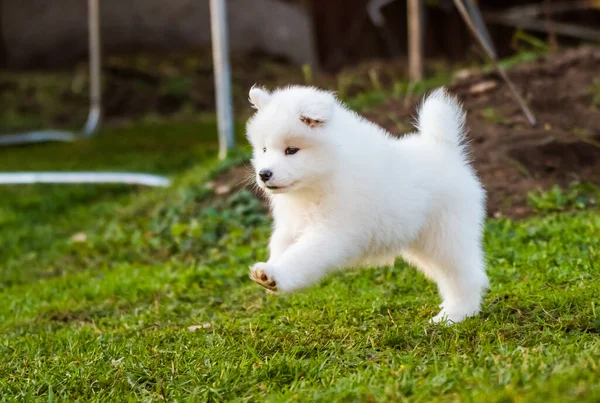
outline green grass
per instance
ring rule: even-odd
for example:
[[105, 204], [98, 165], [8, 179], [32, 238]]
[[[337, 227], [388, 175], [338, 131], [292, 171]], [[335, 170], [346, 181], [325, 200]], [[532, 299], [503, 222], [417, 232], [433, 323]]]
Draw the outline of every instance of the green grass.
[[533, 210], [537, 212], [555, 212], [569, 210], [579, 209], [579, 210], [597, 206], [600, 195], [600, 187], [587, 183], [574, 183], [567, 189], [562, 189], [557, 185], [553, 186], [549, 191], [542, 191], [530, 192], [528, 196], [528, 203]]
[[[248, 265], [264, 258], [271, 224], [262, 204], [247, 192], [215, 197], [206, 181], [217, 172], [246, 157], [244, 152], [225, 164], [215, 162], [214, 124], [199, 123], [190, 125], [133, 127], [107, 131], [89, 142], [3, 149], [0, 170], [35, 169], [95, 169], [144, 170], [172, 175], [176, 182], [172, 189], [147, 189], [109, 186], [75, 187], [39, 186], [0, 188], [0, 358], [0, 399], [8, 401], [224, 401], [478, 401], [598, 401], [600, 397], [600, 216], [594, 210], [554, 213], [520, 222], [493, 220], [486, 225], [486, 246], [492, 287], [480, 316], [448, 328], [427, 323], [440, 303], [434, 285], [399, 261], [395, 267], [333, 275], [311, 290], [290, 296], [270, 296], [248, 279]], [[579, 194], [555, 192], [534, 195], [530, 201], [541, 211], [579, 209]]]

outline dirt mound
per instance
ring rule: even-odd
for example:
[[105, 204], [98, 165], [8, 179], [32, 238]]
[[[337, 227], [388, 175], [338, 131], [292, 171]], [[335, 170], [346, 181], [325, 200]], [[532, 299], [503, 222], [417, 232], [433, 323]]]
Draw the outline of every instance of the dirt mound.
[[[495, 74], [475, 74], [459, 80], [448, 88], [463, 101], [468, 113], [468, 123], [475, 166], [481, 177], [488, 192], [488, 211], [491, 216], [503, 215], [520, 218], [528, 213], [526, 196], [529, 191], [537, 189], [549, 189], [553, 184], [566, 185], [574, 181], [589, 181], [600, 184], [600, 105], [596, 105], [600, 96], [600, 48], [584, 47], [544, 58], [512, 69], [509, 73], [527, 100], [538, 121], [535, 127], [529, 126], [506, 86]], [[407, 128], [415, 112], [416, 99], [410, 101], [393, 99], [365, 113], [368, 118], [377, 122], [393, 132], [400, 127]]]

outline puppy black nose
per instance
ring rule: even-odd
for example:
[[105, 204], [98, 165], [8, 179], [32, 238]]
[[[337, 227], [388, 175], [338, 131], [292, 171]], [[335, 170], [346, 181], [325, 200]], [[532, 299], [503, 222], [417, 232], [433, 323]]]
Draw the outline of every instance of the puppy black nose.
[[259, 176], [263, 182], [267, 182], [272, 176], [273, 175], [272, 171], [265, 169], [264, 169], [259, 172]]

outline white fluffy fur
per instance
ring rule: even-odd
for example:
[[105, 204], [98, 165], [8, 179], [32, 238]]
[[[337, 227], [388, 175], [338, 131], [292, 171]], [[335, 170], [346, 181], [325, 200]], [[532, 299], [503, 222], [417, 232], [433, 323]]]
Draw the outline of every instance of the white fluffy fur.
[[[479, 312], [482, 295], [488, 286], [482, 247], [482, 235], [485, 216], [485, 193], [470, 163], [465, 146], [465, 115], [459, 103], [443, 89], [435, 90], [423, 103], [418, 114], [417, 133], [398, 139], [344, 107], [331, 93], [308, 87], [289, 87], [271, 92], [255, 87], [250, 92], [250, 100], [258, 110], [247, 124], [247, 136], [254, 149], [253, 160], [259, 186], [269, 195], [275, 222], [268, 262], [255, 264], [250, 270], [263, 272], [279, 291], [288, 292], [308, 287], [332, 271], [346, 267], [392, 265], [399, 255], [416, 267], [437, 284], [442, 298], [441, 311], [432, 321], [458, 322]], [[257, 174], [265, 168], [273, 173], [266, 185]], [[295, 155], [285, 155], [286, 147], [300, 148]], [[307, 118], [318, 124], [307, 125]], [[267, 185], [279, 188], [270, 190]]]

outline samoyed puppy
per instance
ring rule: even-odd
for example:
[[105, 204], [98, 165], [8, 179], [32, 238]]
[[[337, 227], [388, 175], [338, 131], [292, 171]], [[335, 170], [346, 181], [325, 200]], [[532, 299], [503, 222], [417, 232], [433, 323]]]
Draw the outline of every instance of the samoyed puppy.
[[251, 269], [250, 279], [272, 291], [291, 292], [308, 287], [333, 271], [345, 268], [393, 265], [397, 257], [401, 257], [437, 284], [442, 300], [440, 313], [431, 321], [459, 322], [479, 312], [483, 293], [488, 287], [482, 242], [485, 213], [485, 192], [470, 162], [465, 139], [465, 113], [457, 100], [442, 88], [430, 93], [418, 110], [417, 133], [406, 135], [399, 139], [345, 107], [332, 93], [310, 87], [292, 86], [271, 92], [255, 86], [249, 91], [249, 100], [257, 111], [247, 124], [247, 136], [253, 148], [252, 164], [255, 169], [257, 185], [268, 195], [274, 219], [274, 228], [269, 244], [270, 256], [267, 262], [256, 263]]

